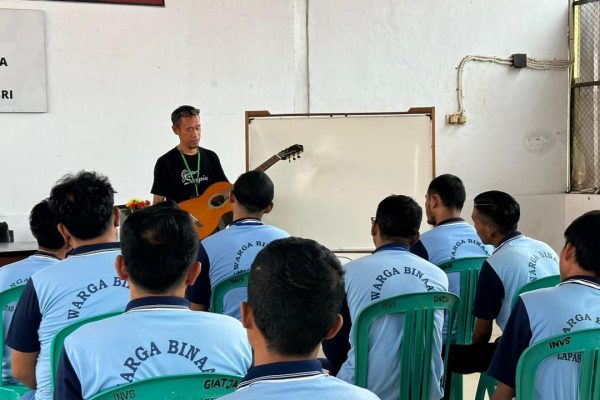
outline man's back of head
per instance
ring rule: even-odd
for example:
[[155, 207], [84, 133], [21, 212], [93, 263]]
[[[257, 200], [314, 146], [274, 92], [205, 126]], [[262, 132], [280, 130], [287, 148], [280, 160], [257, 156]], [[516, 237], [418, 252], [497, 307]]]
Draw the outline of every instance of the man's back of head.
[[274, 195], [274, 186], [272, 181], [265, 172], [257, 170], [252, 170], [240, 175], [233, 185], [232, 192], [237, 202], [241, 204], [247, 211], [253, 213], [260, 212], [268, 208], [272, 203]]
[[189, 269], [195, 261], [198, 249], [198, 240], [189, 214], [177, 207], [174, 203], [168, 201], [133, 213], [125, 222], [121, 234], [122, 255], [127, 273], [133, 284], [150, 293], [159, 294], [169, 291], [183, 282]]
[[81, 171], [75, 175], [65, 175], [51, 190], [49, 201], [50, 207], [60, 223], [76, 238], [82, 240], [90, 240], [99, 237], [109, 229], [114, 213], [114, 195], [115, 191], [106, 177], [94, 172]]
[[[385, 242], [402, 243], [409, 245], [413, 243], [418, 237], [422, 216], [422, 209], [412, 198], [402, 195], [390, 195], [380, 202], [378, 206], [374, 223], [377, 227], [378, 236]], [[381, 245], [376, 243], [377, 246]]]
[[64, 247], [65, 243], [64, 239], [59, 232], [57, 228], [58, 220], [55, 215], [51, 210], [47, 199], [44, 199], [33, 207], [30, 213], [29, 219], [30, 229], [32, 234], [35, 238], [40, 248], [50, 250], [58, 250]]
[[495, 231], [499, 234], [505, 236], [516, 231], [520, 217], [520, 208], [518, 203], [513, 197], [506, 193], [501, 191], [494, 190], [481, 193], [474, 198], [474, 221], [477, 225], [476, 219], [480, 219], [485, 223], [494, 227]]
[[437, 194], [444, 206], [450, 209], [454, 209], [459, 211], [462, 210], [466, 197], [466, 193], [465, 188], [461, 179], [454, 175], [450, 174], [444, 174], [435, 178], [431, 181], [426, 194], [430, 196]]
[[564, 233], [566, 243], [565, 248], [569, 245], [573, 246], [575, 253], [575, 260], [580, 268], [591, 273], [600, 278], [600, 210], [595, 210], [586, 213], [574, 220], [567, 228]]
[[273, 241], [259, 253], [251, 267], [248, 288], [248, 298], [247, 305], [251, 308], [254, 321], [266, 343], [270, 353], [280, 356], [310, 357], [324, 338], [328, 335], [338, 319], [338, 314], [344, 298], [344, 287], [343, 270], [337, 258], [327, 249], [313, 240], [292, 237]]

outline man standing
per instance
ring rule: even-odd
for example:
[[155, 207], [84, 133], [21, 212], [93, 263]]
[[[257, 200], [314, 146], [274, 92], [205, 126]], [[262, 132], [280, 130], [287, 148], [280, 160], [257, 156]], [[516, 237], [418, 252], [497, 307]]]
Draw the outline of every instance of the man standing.
[[[392, 195], [381, 201], [377, 208], [376, 217], [372, 220], [371, 233], [376, 249], [373, 254], [353, 261], [346, 265], [346, 280], [345, 284], [350, 320], [353, 324], [362, 309], [376, 301], [403, 294], [444, 291], [448, 290], [448, 279], [442, 270], [408, 251], [410, 246], [418, 239], [422, 215], [421, 207], [410, 197], [399, 195]], [[376, 331], [377, 340], [370, 344], [368, 380], [368, 388], [384, 400], [398, 399], [399, 383], [400, 370], [398, 355], [402, 338], [402, 318], [394, 317], [385, 317], [371, 332]], [[443, 312], [438, 312], [435, 317], [434, 339], [433, 343], [430, 387], [431, 399], [439, 399], [443, 396], [440, 384], [444, 370], [442, 358], [442, 329], [444, 321]], [[355, 366], [353, 326], [350, 335], [350, 351], [337, 376], [347, 382], [354, 382]]]
[[252, 362], [252, 354], [244, 329], [239, 321], [223, 315], [190, 311], [188, 302], [183, 297], [186, 287], [196, 279], [200, 271], [200, 264], [196, 261], [197, 239], [189, 214], [170, 203], [163, 203], [135, 213], [126, 220], [121, 234], [122, 256], [118, 256], [115, 263], [117, 274], [129, 283], [131, 298], [124, 314], [85, 325], [66, 338], [58, 372], [55, 393], [55, 399], [82, 400], [111, 387], [154, 377], [192, 373], [211, 372], [241, 376], [245, 375]]
[[[445, 261], [471, 257], [488, 257], [493, 250], [492, 246], [483, 245], [474, 227], [464, 221], [461, 215], [466, 196], [465, 188], [460, 178], [450, 174], [443, 174], [432, 180], [427, 191], [425, 205], [425, 210], [427, 218], [427, 223], [434, 226], [431, 230], [422, 234], [419, 240], [410, 248], [411, 252], [437, 265]], [[460, 273], [452, 273], [448, 275], [449, 281], [449, 291], [460, 297]]]
[[52, 400], [51, 361], [51, 339], [59, 330], [79, 320], [110, 312], [123, 311], [129, 299], [129, 291], [126, 283], [117, 276], [114, 269], [114, 260], [120, 252], [116, 237], [116, 229], [119, 225], [119, 210], [114, 205], [114, 190], [107, 178], [96, 173], [83, 171], [75, 175], [66, 175], [51, 190], [49, 201], [50, 208], [59, 221], [58, 230], [72, 250], [67, 258], [33, 275], [27, 283], [15, 311], [6, 342], [12, 349], [12, 371], [15, 378], [36, 391], [25, 395], [38, 400]]
[[259, 399], [263, 400], [296, 399], [343, 400], [378, 400], [377, 396], [367, 390], [349, 384], [322, 372], [321, 364], [316, 359], [321, 341], [326, 337], [334, 336], [342, 324], [342, 317], [338, 314], [344, 295], [344, 281], [342, 268], [338, 260], [329, 250], [312, 240], [297, 238], [286, 238], [273, 241], [260, 252], [252, 264], [248, 288], [248, 300], [242, 304], [242, 320], [254, 352], [254, 364], [235, 392], [221, 398], [230, 400]]
[[[571, 223], [565, 232], [565, 244], [560, 253], [560, 267], [561, 283], [555, 287], [534, 291], [520, 295], [509, 318], [497, 351], [487, 373], [497, 379], [500, 383], [493, 397], [494, 400], [506, 400], [514, 398], [517, 363], [521, 355], [529, 346], [553, 336], [586, 329], [598, 328], [600, 319], [600, 230], [600, 211], [596, 210], [584, 214]], [[579, 371], [581, 362], [577, 357], [578, 353], [563, 353], [545, 360], [539, 367], [535, 382], [528, 382], [536, 385], [536, 398], [546, 400], [579, 398]]]
[[[56, 263], [65, 258], [68, 247], [57, 228], [58, 221], [50, 209], [47, 200], [43, 200], [32, 208], [29, 219], [31, 232], [38, 244], [38, 250], [31, 256], [23, 260], [4, 266], [0, 269], [0, 292], [4, 291], [16, 286], [23, 285], [28, 281], [31, 275]], [[10, 348], [4, 345], [2, 364], [2, 381], [9, 384], [18, 383], [11, 377]], [[6, 337], [14, 311], [16, 302], [4, 308], [3, 319], [3, 337]]]
[[179, 202], [202, 195], [207, 188], [214, 183], [227, 180], [222, 168], [217, 154], [210, 150], [199, 147], [201, 135], [201, 122], [198, 109], [189, 105], [182, 105], [173, 111], [171, 115], [172, 129], [179, 139], [179, 144], [158, 159], [154, 169], [154, 180], [151, 191], [154, 205], [167, 199]]
[[[218, 232], [203, 240], [200, 245], [198, 259], [203, 267], [200, 276], [188, 290], [187, 297], [192, 303], [192, 309], [204, 311], [208, 310], [212, 290], [217, 284], [234, 275], [248, 271], [258, 252], [269, 243], [276, 239], [288, 237], [288, 233], [276, 227], [263, 224], [261, 220], [264, 214], [270, 212], [273, 207], [274, 187], [273, 183], [266, 173], [256, 170], [243, 173], [234, 183], [230, 198], [232, 205], [234, 222], [226, 229]], [[247, 294], [245, 288], [239, 288], [233, 290], [224, 297], [224, 314], [240, 319], [240, 302], [246, 299]]]

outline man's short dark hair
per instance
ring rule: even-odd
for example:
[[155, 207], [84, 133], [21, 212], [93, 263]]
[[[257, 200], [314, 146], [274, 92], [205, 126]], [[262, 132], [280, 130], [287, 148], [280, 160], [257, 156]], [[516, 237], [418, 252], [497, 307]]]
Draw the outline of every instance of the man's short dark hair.
[[462, 210], [466, 197], [465, 188], [461, 179], [454, 175], [448, 174], [443, 174], [432, 180], [428, 188], [427, 193], [430, 195], [437, 194], [440, 198], [445, 207], [452, 209]]
[[516, 231], [520, 217], [520, 208], [518, 203], [513, 197], [506, 193], [501, 191], [494, 190], [481, 193], [474, 198], [474, 208], [485, 218], [494, 225], [500, 234], [507, 234]]
[[345, 296], [343, 270], [337, 257], [326, 248], [313, 240], [292, 237], [273, 241], [259, 252], [251, 267], [248, 288], [248, 304], [252, 307], [255, 323], [265, 338], [270, 351], [283, 355], [308, 355], [321, 343], [335, 322]]
[[59, 222], [63, 224], [73, 236], [79, 239], [92, 239], [104, 234], [112, 221], [115, 191], [106, 177], [95, 172], [81, 171], [75, 175], [65, 175], [51, 190], [49, 201], [50, 208], [56, 216]]
[[198, 239], [189, 214], [179, 208], [175, 203], [168, 201], [135, 212], [125, 220], [121, 233], [121, 245], [124, 262], [131, 281], [148, 291], [159, 294], [168, 291], [182, 282], [190, 268], [196, 259], [198, 248]]
[[580, 267], [588, 271], [593, 272], [597, 275], [600, 275], [600, 210], [594, 210], [586, 213], [574, 220], [567, 228], [564, 234], [566, 243], [569, 243], [575, 247], [576, 256], [576, 260]]
[[407, 239], [411, 240], [418, 235], [422, 219], [422, 208], [410, 197], [402, 195], [391, 195], [382, 200], [378, 206], [375, 219], [382, 237], [389, 240], [402, 239]]
[[199, 116], [200, 110], [190, 105], [183, 105], [178, 107], [172, 112], [171, 117], [171, 121], [173, 126], [179, 127], [180, 122], [182, 118], [186, 117], [195, 116]]
[[48, 199], [44, 199], [33, 207], [29, 215], [30, 230], [37, 241], [39, 246], [47, 249], [56, 250], [62, 248], [65, 244], [64, 239], [57, 228], [58, 222], [56, 217], [49, 207]]
[[267, 208], [273, 200], [274, 194], [274, 186], [272, 181], [265, 172], [253, 170], [240, 175], [234, 184], [232, 191], [237, 201], [250, 212], [258, 212]]

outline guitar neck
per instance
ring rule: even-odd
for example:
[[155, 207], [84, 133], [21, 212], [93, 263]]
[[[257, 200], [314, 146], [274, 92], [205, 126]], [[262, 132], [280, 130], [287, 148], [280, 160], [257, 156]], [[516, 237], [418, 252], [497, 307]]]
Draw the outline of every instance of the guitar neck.
[[273, 156], [254, 169], [257, 170], [261, 171], [265, 171], [276, 163], [281, 159], [278, 155], [273, 155]]

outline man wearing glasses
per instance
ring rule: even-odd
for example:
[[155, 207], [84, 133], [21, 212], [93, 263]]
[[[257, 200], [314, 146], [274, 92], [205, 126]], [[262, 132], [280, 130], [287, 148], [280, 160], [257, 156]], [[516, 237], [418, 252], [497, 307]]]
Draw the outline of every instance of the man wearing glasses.
[[153, 204], [159, 203], [167, 199], [179, 202], [202, 195], [207, 188], [214, 183], [227, 180], [216, 153], [212, 151], [199, 146], [201, 134], [201, 123], [198, 109], [189, 105], [182, 105], [173, 111], [171, 115], [172, 127], [173, 132], [179, 137], [179, 144], [158, 159], [154, 169], [154, 179], [151, 191], [153, 195]]

